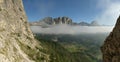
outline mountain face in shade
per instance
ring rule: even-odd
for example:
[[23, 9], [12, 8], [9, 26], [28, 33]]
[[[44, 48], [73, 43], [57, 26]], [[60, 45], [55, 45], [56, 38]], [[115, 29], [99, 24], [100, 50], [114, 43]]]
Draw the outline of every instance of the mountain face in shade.
[[52, 25], [54, 21], [55, 20], [51, 17], [45, 17], [45, 18], [39, 21], [40, 22], [42, 23], [43, 22], [47, 24]]
[[92, 21], [91, 23], [83, 22], [78, 23], [71, 21], [73, 20], [67, 17], [61, 17], [55, 18], [49, 17], [45, 17], [45, 18], [39, 21], [35, 22], [30, 22], [30, 25], [33, 26], [48, 26], [52, 25], [65, 24], [76, 26], [76, 25], [81, 26], [100, 26], [98, 22], [96, 21]]
[[54, 18], [53, 24], [72, 24], [72, 19], [71, 19], [67, 17], [57, 17], [59, 18]]
[[[28, 24], [27, 20], [23, 7], [22, 0], [0, 0], [0, 62], [47, 62], [49, 56], [39, 50], [43, 49], [39, 42], [36, 40], [35, 40], [33, 35], [29, 27], [29, 22]], [[37, 58], [44, 58], [44, 60], [40, 59]]]
[[107, 38], [104, 43], [102, 47], [101, 48], [103, 55], [103, 62], [120, 62], [120, 16], [117, 20], [117, 22], [113, 30]]
[[72, 19], [71, 19], [67, 17], [61, 17], [55, 18], [49, 17], [45, 17], [45, 18], [37, 22], [31, 22], [30, 25], [37, 25], [41, 26], [45, 25], [46, 26], [51, 25], [64, 24], [72, 24]]
[[43, 21], [48, 24], [50, 25], [61, 24], [72, 24], [72, 20], [70, 18], [66, 17], [60, 17], [56, 18], [48, 17], [43, 18], [45, 19], [40, 20], [40, 22], [44, 22]]

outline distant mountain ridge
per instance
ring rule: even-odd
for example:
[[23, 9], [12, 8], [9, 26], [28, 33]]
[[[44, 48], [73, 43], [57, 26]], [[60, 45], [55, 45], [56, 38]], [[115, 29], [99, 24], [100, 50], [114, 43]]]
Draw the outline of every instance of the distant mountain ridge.
[[100, 24], [96, 21], [92, 21], [91, 23], [83, 22], [78, 23], [74, 22], [73, 21], [71, 18], [67, 17], [63, 16], [65, 17], [60, 17], [54, 18], [50, 17], [46, 17], [38, 21], [34, 22], [30, 22], [30, 25], [33, 26], [46, 26], [53, 25], [64, 24], [73, 25], [86, 26], [100, 26]]

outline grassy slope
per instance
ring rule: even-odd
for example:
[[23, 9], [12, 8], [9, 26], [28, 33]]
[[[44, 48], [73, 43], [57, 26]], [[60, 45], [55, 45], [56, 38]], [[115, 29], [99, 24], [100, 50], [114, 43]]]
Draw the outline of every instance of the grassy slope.
[[[66, 42], [69, 40], [73, 40], [71, 39], [70, 38], [70, 37], [66, 40], [64, 36], [62, 36], [62, 41], [64, 42], [57, 43], [59, 42], [54, 42], [51, 40], [47, 38], [52, 38], [52, 36], [49, 37], [49, 36], [42, 38], [43, 36], [41, 38], [41, 35], [36, 35], [36, 37], [40, 42], [41, 40], [41, 45], [45, 48], [47, 49], [44, 49], [44, 52], [50, 55], [50, 61], [53, 62], [100, 62], [99, 57], [100, 53], [99, 49], [99, 45], [93, 45], [92, 47], [92, 43], [90, 41], [84, 42], [81, 44], [77, 40], [79, 39], [76, 39], [76, 41], [76, 42], [73, 43], [69, 41], [70, 42]], [[81, 36], [83, 37], [83, 39], [87, 37], [85, 37]], [[89, 48], [88, 47], [87, 49], [88, 45], [90, 45]], [[67, 48], [65, 47], [68, 46]], [[74, 41], [75, 39], [73, 39]]]

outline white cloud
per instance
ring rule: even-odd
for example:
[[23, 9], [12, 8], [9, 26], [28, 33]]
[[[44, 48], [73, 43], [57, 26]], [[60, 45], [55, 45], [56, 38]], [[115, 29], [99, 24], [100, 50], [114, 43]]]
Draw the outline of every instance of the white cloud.
[[100, 24], [103, 24], [114, 25], [120, 13], [120, 1], [116, 0], [99, 0], [98, 3], [98, 8], [104, 9], [103, 10], [102, 14], [99, 15], [94, 19], [99, 20]]
[[47, 28], [43, 28], [39, 26], [31, 26], [31, 30], [35, 33], [39, 33], [48, 34], [77, 34], [90, 33], [100, 33], [111, 32], [113, 28], [112, 26], [92, 26], [94, 27], [90, 26], [91, 27], [87, 26], [77, 26], [63, 25], [58, 25], [56, 26], [49, 27]]

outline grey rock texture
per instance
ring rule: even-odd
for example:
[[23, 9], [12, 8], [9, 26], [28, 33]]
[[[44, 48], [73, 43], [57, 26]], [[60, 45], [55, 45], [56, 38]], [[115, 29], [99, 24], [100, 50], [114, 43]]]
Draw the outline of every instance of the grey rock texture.
[[31, 22], [30, 25], [33, 26], [43, 26], [43, 25], [47, 26], [51, 25], [64, 24], [72, 24], [72, 19], [71, 19], [67, 17], [61, 17], [55, 18], [49, 17], [45, 17], [45, 18], [37, 22]]
[[53, 24], [53, 20], [54, 21], [52, 17], [45, 17], [44, 19], [39, 22], [45, 22], [47, 24], [51, 24], [49, 25]]
[[59, 18], [54, 18], [53, 24], [72, 24], [72, 19], [71, 19], [67, 17], [57, 17]]
[[103, 55], [103, 62], [120, 62], [120, 16], [117, 20], [117, 22], [113, 30], [110, 34], [105, 41], [103, 46], [101, 48]]
[[[43, 49], [40, 45], [40, 43], [36, 40], [35, 40], [33, 35], [29, 27], [29, 25], [27, 21], [27, 18], [25, 14], [22, 2], [22, 0], [0, 0], [0, 62], [47, 62], [49, 56], [40, 51], [42, 49]], [[40, 60], [40, 58], [44, 58], [44, 60]]]
[[92, 21], [91, 23], [83, 22], [78, 23], [71, 21], [73, 20], [68, 17], [61, 17], [55, 18], [49, 17], [45, 17], [45, 18], [39, 21], [33, 22], [28, 23], [31, 25], [29, 26], [48, 26], [52, 25], [65, 24], [76, 26], [76, 25], [81, 26], [103, 26], [101, 25], [96, 21]]

